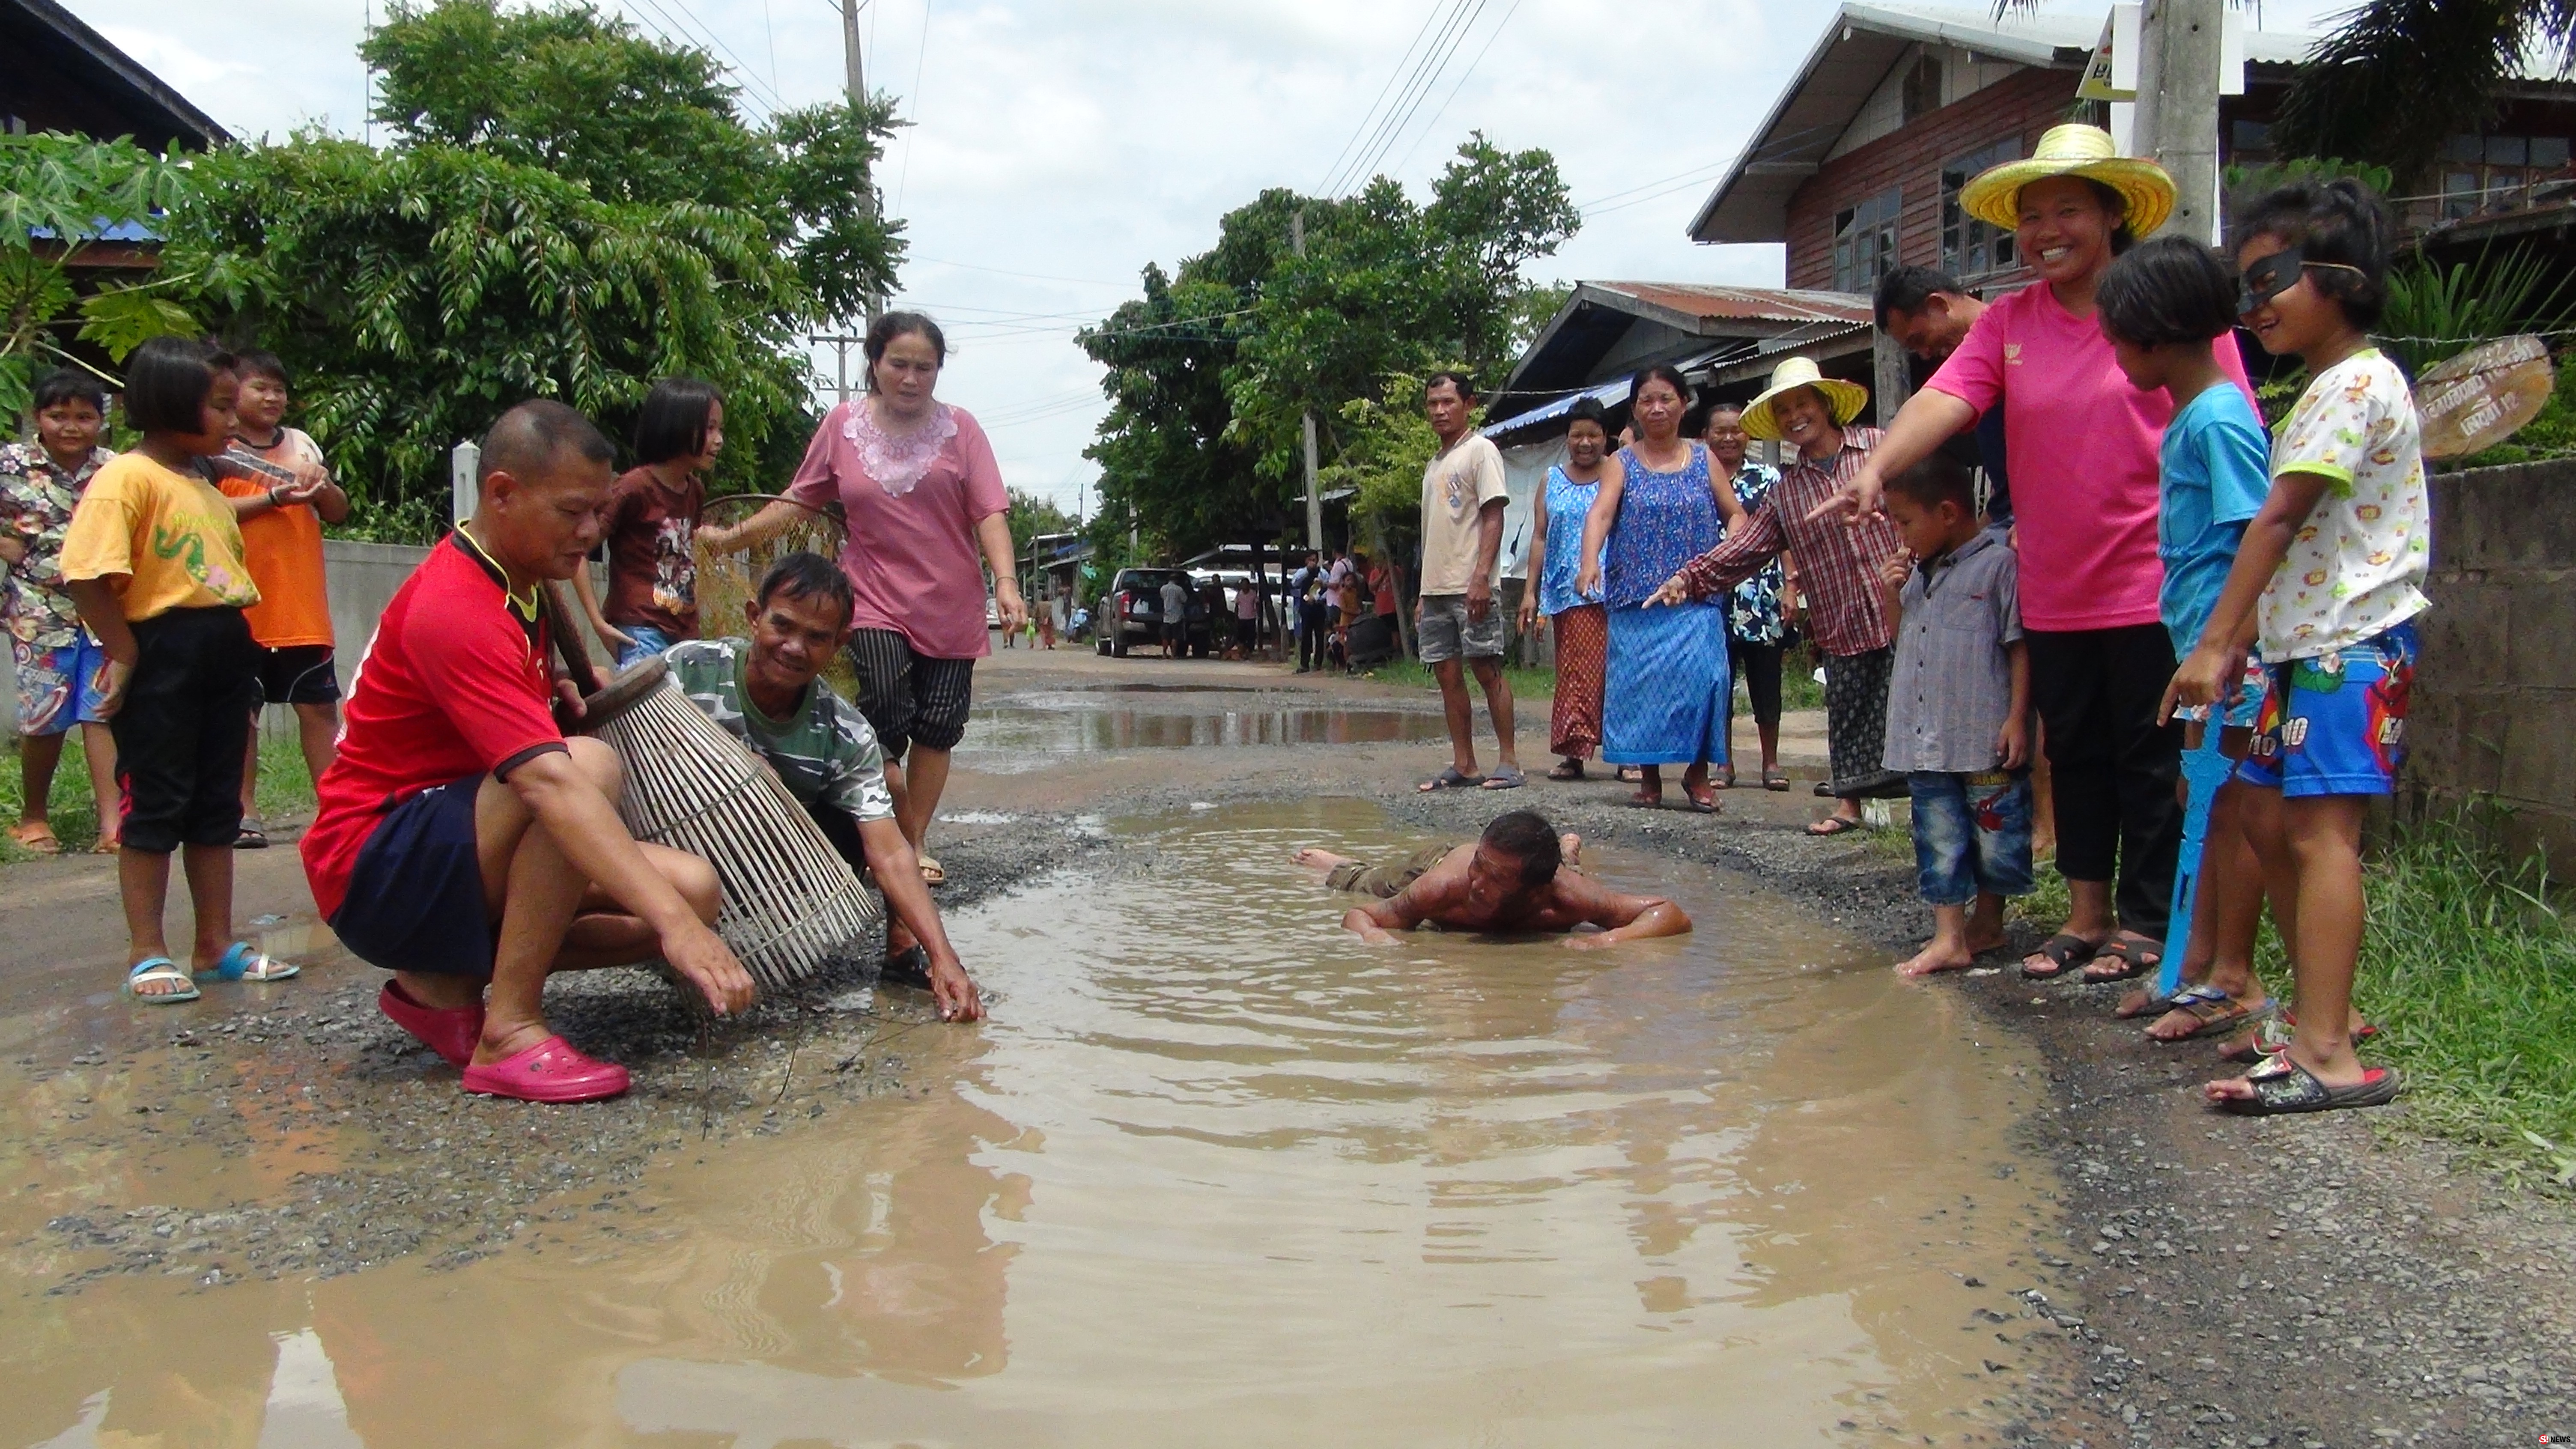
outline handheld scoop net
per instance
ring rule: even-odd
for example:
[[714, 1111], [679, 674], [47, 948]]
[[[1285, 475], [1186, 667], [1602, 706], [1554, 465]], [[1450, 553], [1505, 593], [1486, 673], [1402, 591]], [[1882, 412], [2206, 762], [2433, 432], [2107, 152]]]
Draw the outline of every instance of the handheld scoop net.
[[783, 987], [812, 976], [823, 962], [872, 930], [882, 918], [874, 897], [831, 846], [813, 820], [761, 760], [687, 699], [660, 658], [644, 660], [589, 697], [580, 728], [614, 748], [628, 772], [620, 813], [634, 837], [689, 852], [710, 862], [719, 877], [724, 907], [715, 928], [764, 990]]

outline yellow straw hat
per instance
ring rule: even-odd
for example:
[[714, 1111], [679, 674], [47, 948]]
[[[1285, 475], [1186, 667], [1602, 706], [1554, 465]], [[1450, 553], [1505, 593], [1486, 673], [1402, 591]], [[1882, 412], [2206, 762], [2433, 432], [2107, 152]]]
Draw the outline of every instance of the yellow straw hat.
[[2100, 127], [2071, 122], [2046, 131], [2032, 157], [2003, 163], [1978, 174], [1960, 191], [1959, 204], [1970, 216], [2008, 232], [2018, 227], [2018, 195], [2027, 184], [2053, 176], [2074, 175], [2108, 185], [2124, 199], [2124, 218], [2133, 236], [2143, 239], [2161, 226], [2174, 210], [2177, 188], [2168, 173], [2153, 160], [2118, 157], [2110, 133]]
[[1742, 410], [1741, 422], [1746, 434], [1764, 441], [1779, 441], [1781, 436], [1772, 406], [1775, 399], [1788, 392], [1803, 387], [1815, 388], [1826, 400], [1836, 425], [1847, 425], [1868, 405], [1869, 391], [1857, 383], [1823, 377], [1814, 359], [1795, 355], [1776, 365], [1769, 386]]

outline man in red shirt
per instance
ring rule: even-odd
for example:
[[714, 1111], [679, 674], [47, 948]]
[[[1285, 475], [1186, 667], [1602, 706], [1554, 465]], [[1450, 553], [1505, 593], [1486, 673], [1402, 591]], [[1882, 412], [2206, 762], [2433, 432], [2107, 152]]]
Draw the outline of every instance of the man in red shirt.
[[721, 903], [714, 869], [696, 856], [632, 840], [616, 813], [623, 768], [605, 743], [563, 736], [550, 709], [556, 694], [538, 593], [545, 581], [568, 578], [599, 538], [613, 450], [587, 419], [563, 404], [539, 399], [513, 408], [493, 426], [483, 447], [477, 515], [438, 545], [388, 604], [352, 688], [339, 755], [317, 786], [318, 812], [300, 847], [320, 912], [352, 954], [396, 973], [379, 998], [384, 1013], [462, 1068], [466, 1091], [553, 1103], [601, 1099], [627, 1089], [625, 1069], [584, 1056], [547, 1028], [541, 997], [550, 972], [664, 959], [722, 1015], [750, 1005], [754, 983], [711, 927]]

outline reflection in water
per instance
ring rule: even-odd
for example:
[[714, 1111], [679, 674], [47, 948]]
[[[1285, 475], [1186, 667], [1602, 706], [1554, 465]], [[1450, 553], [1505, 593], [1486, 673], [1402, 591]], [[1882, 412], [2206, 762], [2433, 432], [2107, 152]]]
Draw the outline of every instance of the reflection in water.
[[1001, 1004], [982, 1031], [919, 1030], [884, 1043], [923, 1090], [675, 1161], [646, 1185], [656, 1212], [537, 1225], [508, 1254], [447, 1273], [403, 1265], [306, 1286], [253, 1284], [196, 1294], [133, 1279], [0, 1308], [0, 1401], [31, 1409], [6, 1446], [66, 1433], [213, 1444], [727, 1444], [1763, 1444], [1832, 1442], [1839, 1421], [1947, 1442], [1998, 1421], [1989, 1354], [2023, 1374], [2055, 1371], [2036, 1343], [2008, 1349], [1969, 1312], [2004, 1300], [2046, 1170], [2010, 1153], [2010, 1063], [1975, 1042], [1947, 996], [1894, 981], [1881, 959], [1693, 867], [1615, 858], [1595, 868], [1683, 900], [1699, 934], [1598, 955], [1425, 934], [1380, 951], [1335, 930], [1335, 906], [1285, 859], [1298, 842], [1391, 853], [1415, 846], [1369, 805], [1326, 801], [1140, 824], [1156, 864], [1143, 876], [1059, 880], [956, 918], [954, 932]]
[[1123, 708], [1049, 708], [1041, 702], [974, 710], [960, 749], [988, 774], [1016, 757], [1167, 747], [1401, 743], [1446, 740], [1445, 727], [1439, 715], [1390, 709], [1230, 708], [1192, 712], [1141, 711]]

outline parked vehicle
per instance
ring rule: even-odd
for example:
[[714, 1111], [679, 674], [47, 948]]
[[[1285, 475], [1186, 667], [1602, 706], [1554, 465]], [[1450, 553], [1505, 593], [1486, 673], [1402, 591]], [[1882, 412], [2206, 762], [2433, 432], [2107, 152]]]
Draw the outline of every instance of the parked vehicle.
[[1159, 648], [1163, 638], [1162, 586], [1169, 581], [1180, 581], [1188, 596], [1184, 616], [1187, 629], [1184, 653], [1211, 658], [1218, 644], [1208, 609], [1199, 596], [1205, 582], [1184, 570], [1167, 568], [1130, 568], [1119, 570], [1113, 581], [1105, 618], [1100, 619], [1101, 639], [1110, 655], [1123, 658], [1134, 647]]

